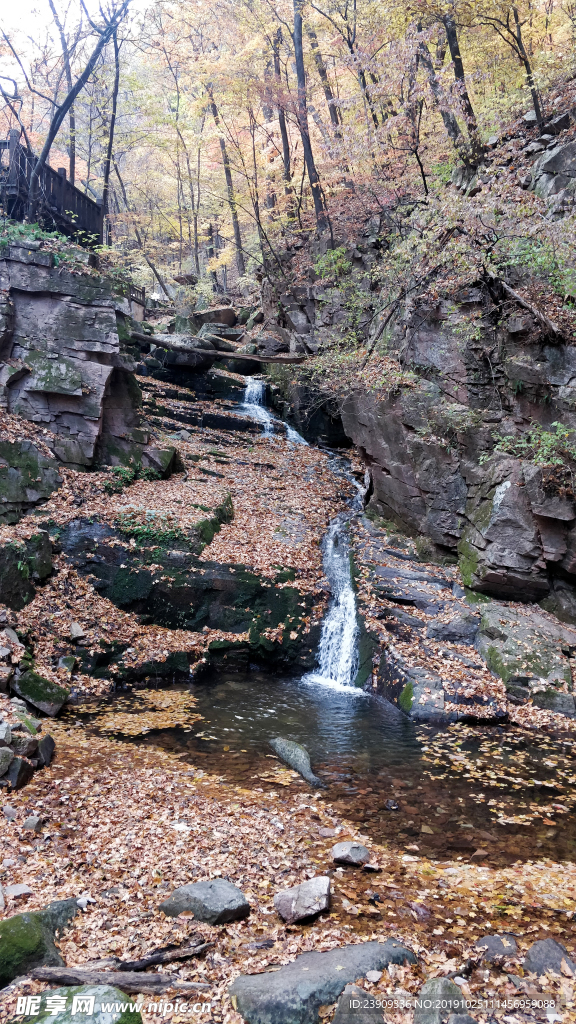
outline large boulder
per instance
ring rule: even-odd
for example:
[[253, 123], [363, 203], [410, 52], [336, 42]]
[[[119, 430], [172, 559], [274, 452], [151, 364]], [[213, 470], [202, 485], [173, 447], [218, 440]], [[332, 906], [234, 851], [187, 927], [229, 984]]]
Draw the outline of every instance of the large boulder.
[[545, 152], [534, 165], [532, 175], [532, 186], [535, 192], [544, 199], [556, 194], [576, 181], [576, 141], [572, 141], [565, 144], [561, 144]]
[[27, 670], [16, 679], [11, 680], [11, 687], [18, 695], [38, 709], [51, 717], [55, 717], [61, 709], [69, 696], [69, 691], [61, 686], [31, 670]]
[[336, 1001], [347, 984], [365, 976], [370, 970], [382, 970], [390, 964], [416, 963], [416, 958], [412, 952], [394, 939], [382, 943], [374, 941], [337, 947], [326, 952], [313, 952], [301, 954], [291, 963], [272, 973], [239, 976], [229, 988], [233, 1005], [249, 1024], [308, 1024], [317, 1020], [318, 1008]]
[[115, 987], [109, 985], [83, 986], [73, 986], [47, 990], [37, 997], [38, 1003], [28, 1004], [24, 995], [24, 1011], [28, 1008], [33, 1011], [31, 1015], [25, 1015], [25, 1020], [47, 1024], [54, 1019], [56, 1013], [59, 1024], [142, 1024], [141, 1010], [142, 1002], [131, 1002], [127, 994]]
[[15, 610], [20, 610], [31, 600], [36, 591], [35, 583], [46, 578], [52, 570], [52, 549], [48, 533], [44, 531], [40, 531], [26, 540], [12, 539], [0, 542], [0, 602]]
[[491, 602], [483, 607], [477, 644], [479, 651], [491, 670], [502, 678], [508, 690], [521, 696], [531, 697], [536, 705], [572, 717], [576, 715], [574, 696], [565, 690], [572, 687], [572, 674], [568, 654], [576, 648], [576, 629], [561, 623], [548, 614], [533, 606], [521, 609]]
[[26, 974], [35, 967], [44, 966], [61, 966], [63, 961], [54, 943], [55, 932], [62, 930], [69, 921], [77, 914], [79, 909], [75, 898], [53, 902], [41, 911], [23, 913], [0, 921], [0, 988], [5, 986], [16, 977]]
[[246, 917], [250, 911], [250, 905], [242, 892], [230, 882], [221, 878], [189, 884], [176, 889], [158, 908], [169, 917], [175, 917], [184, 912], [192, 912], [195, 919], [214, 925], [221, 924]]
[[51, 493], [62, 484], [62, 479], [59, 475], [59, 462], [47, 452], [45, 446], [41, 446], [28, 439], [16, 441], [0, 440], [0, 521], [9, 523], [16, 522], [24, 512], [47, 500]]

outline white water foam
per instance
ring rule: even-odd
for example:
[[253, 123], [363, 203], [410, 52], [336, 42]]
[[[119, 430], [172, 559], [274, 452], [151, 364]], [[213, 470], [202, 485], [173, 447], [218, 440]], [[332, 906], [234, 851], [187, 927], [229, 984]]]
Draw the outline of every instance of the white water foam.
[[334, 518], [324, 542], [324, 567], [331, 586], [332, 602], [323, 623], [318, 655], [319, 659], [318, 671], [305, 675], [303, 681], [311, 683], [320, 683], [339, 689], [352, 689], [359, 694], [364, 691], [354, 689], [354, 682], [358, 668], [358, 653], [357, 644], [359, 633], [355, 594], [352, 586], [347, 535], [347, 513]]
[[265, 405], [265, 383], [252, 377], [247, 380], [242, 407], [246, 413], [263, 425], [265, 436], [271, 436], [274, 432], [274, 426], [285, 430], [287, 440], [293, 443], [308, 445], [305, 439], [293, 428], [274, 417]]

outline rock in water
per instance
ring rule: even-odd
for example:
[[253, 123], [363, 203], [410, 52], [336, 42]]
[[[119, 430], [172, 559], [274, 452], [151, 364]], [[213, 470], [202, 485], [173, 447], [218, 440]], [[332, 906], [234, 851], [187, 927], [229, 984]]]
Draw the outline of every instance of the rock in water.
[[305, 747], [297, 742], [278, 737], [270, 741], [270, 746], [281, 760], [297, 772], [312, 786], [319, 788], [326, 788], [324, 783], [312, 772], [309, 754]]

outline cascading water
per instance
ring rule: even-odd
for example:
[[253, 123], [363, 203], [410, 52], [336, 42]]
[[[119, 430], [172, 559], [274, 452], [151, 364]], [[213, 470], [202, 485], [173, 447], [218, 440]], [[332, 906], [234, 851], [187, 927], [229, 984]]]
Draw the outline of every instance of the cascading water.
[[252, 377], [247, 379], [247, 384], [242, 405], [243, 410], [263, 425], [265, 437], [273, 434], [275, 425], [285, 430], [287, 439], [293, 443], [308, 445], [305, 439], [295, 430], [287, 424], [275, 418], [265, 405], [265, 383]]
[[332, 601], [323, 623], [318, 654], [319, 664], [317, 672], [307, 674], [303, 681], [318, 683], [338, 688], [353, 688], [358, 668], [358, 644], [359, 632], [356, 601], [351, 577], [349, 535], [348, 530], [350, 517], [361, 508], [364, 492], [354, 479], [342, 466], [338, 466], [338, 471], [357, 487], [357, 494], [352, 503], [352, 512], [339, 514], [331, 523], [323, 543], [324, 553], [324, 568], [331, 587]]
[[264, 404], [265, 396], [265, 383], [252, 377], [247, 379], [247, 384], [244, 395], [243, 406], [246, 412], [255, 419], [262, 423], [265, 435], [271, 435], [274, 418]]
[[340, 688], [353, 686], [358, 666], [357, 640], [359, 632], [357, 618], [356, 600], [351, 579], [347, 530], [349, 514], [342, 514], [333, 520], [324, 541], [324, 567], [331, 587], [332, 601], [323, 623], [318, 654], [319, 662], [318, 671], [305, 676], [304, 681]]

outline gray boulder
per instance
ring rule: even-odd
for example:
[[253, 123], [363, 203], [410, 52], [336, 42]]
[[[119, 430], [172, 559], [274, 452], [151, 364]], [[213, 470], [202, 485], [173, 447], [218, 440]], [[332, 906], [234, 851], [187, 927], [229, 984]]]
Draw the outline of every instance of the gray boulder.
[[229, 990], [233, 1005], [249, 1024], [308, 1024], [316, 1020], [320, 1006], [335, 1003], [347, 984], [365, 976], [369, 970], [381, 970], [391, 963], [416, 963], [416, 958], [411, 951], [395, 940], [389, 939], [383, 943], [374, 941], [337, 947], [327, 952], [304, 953], [277, 972], [253, 975], [242, 975], [233, 982]]
[[4, 776], [8, 770], [15, 756], [13, 751], [9, 747], [1, 746], [0, 749], [0, 777]]
[[41, 911], [23, 913], [4, 920], [0, 922], [0, 988], [5, 986], [16, 977], [28, 973], [31, 969], [41, 966], [61, 966], [63, 961], [54, 943], [55, 930], [60, 930], [77, 914], [79, 909], [75, 898], [65, 900], [53, 902]]
[[317, 788], [325, 788], [325, 784], [312, 772], [309, 754], [305, 747], [296, 742], [279, 737], [270, 740], [270, 745], [279, 758], [300, 774], [309, 784]]
[[276, 894], [274, 898], [274, 905], [278, 913], [286, 923], [291, 923], [305, 919], [320, 913], [329, 907], [330, 897], [330, 878], [326, 876], [319, 876]]
[[175, 917], [186, 911], [191, 911], [196, 919], [215, 925], [243, 918], [249, 914], [250, 907], [244, 894], [230, 882], [220, 877], [212, 880], [193, 883], [177, 888], [158, 908], [170, 917]]
[[572, 972], [576, 972], [576, 965], [563, 945], [550, 938], [538, 941], [532, 945], [528, 951], [524, 960], [524, 970], [539, 975], [544, 974], [547, 970], [551, 970], [558, 974], [562, 974], [561, 967], [563, 959]]
[[350, 841], [346, 841], [335, 844], [331, 851], [332, 858], [335, 862], [360, 866], [364, 865], [370, 861], [370, 852], [366, 847], [359, 843]]
[[489, 963], [495, 962], [496, 963], [507, 957], [515, 956], [518, 951], [518, 947], [515, 938], [510, 934], [504, 933], [501, 935], [487, 935], [478, 939], [475, 944], [475, 948], [483, 952], [483, 960]]
[[[49, 1022], [55, 1019], [51, 1010], [57, 998], [63, 1009], [58, 1010], [57, 1016], [58, 1024], [141, 1024], [142, 1019], [140, 1011], [136, 1009], [136, 1002], [130, 1003], [128, 996], [118, 988], [108, 985], [91, 986], [86, 985], [49, 989], [40, 996], [40, 1013], [32, 1017], [33, 1022]], [[52, 1003], [46, 1003], [49, 998]]]
[[[363, 989], [353, 983], [346, 986], [338, 1001], [332, 1024], [377, 1024], [382, 1024], [383, 1018], [383, 1008], [365, 1006], [366, 1001], [372, 1001], [374, 997]], [[381, 995], [376, 998], [382, 999]]]
[[447, 978], [434, 978], [425, 983], [416, 998], [414, 1013], [414, 1024], [439, 1024], [449, 1016], [453, 1014], [466, 1014], [466, 1000], [458, 986], [452, 981]]
[[12, 681], [11, 686], [15, 692], [29, 703], [51, 717], [55, 717], [70, 695], [68, 690], [32, 671], [28, 670], [21, 675], [17, 681]]
[[55, 743], [52, 737], [48, 733], [39, 741], [38, 748], [38, 755], [40, 766], [45, 767], [49, 766], [52, 760], [55, 748]]
[[19, 756], [14, 756], [7, 771], [4, 776], [10, 783], [13, 790], [23, 788], [30, 780], [34, 773], [34, 769], [31, 763]]

